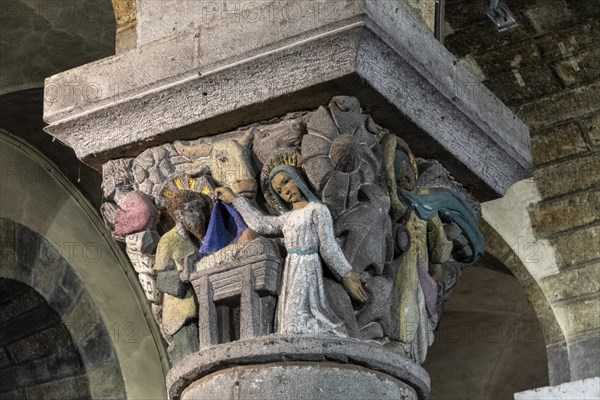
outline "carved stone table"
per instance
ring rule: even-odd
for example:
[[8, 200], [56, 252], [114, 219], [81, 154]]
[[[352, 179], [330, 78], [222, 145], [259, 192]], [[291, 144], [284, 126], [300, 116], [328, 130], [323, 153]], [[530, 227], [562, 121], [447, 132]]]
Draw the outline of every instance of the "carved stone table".
[[241, 339], [248, 339], [274, 332], [274, 316], [283, 260], [276, 245], [269, 239], [258, 238], [241, 247], [234, 245], [225, 248], [216, 253], [202, 259], [197, 265], [198, 271], [192, 274], [191, 279], [199, 303], [199, 341], [201, 349], [214, 345]]

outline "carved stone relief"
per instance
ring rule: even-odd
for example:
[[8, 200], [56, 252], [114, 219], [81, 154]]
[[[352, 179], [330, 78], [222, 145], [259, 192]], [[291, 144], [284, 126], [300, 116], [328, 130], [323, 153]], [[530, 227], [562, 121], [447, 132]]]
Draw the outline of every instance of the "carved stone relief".
[[115, 238], [122, 240], [167, 343], [173, 364], [197, 350], [237, 340], [272, 334], [350, 337], [377, 342], [421, 364], [431, 343], [444, 300], [450, 295], [463, 269], [482, 256], [483, 242], [478, 227], [479, 206], [436, 160], [417, 159], [401, 138], [376, 124], [353, 97], [339, 96], [315, 111], [297, 113], [212, 137], [177, 142], [148, 149], [135, 158], [109, 161], [103, 168], [105, 201], [101, 211]]

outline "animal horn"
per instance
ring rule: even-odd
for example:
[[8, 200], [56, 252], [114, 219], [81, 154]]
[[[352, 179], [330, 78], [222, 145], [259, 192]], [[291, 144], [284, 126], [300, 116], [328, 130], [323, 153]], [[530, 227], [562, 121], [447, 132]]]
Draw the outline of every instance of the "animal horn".
[[254, 128], [251, 128], [246, 131], [237, 141], [239, 144], [246, 147], [250, 144], [254, 136]]
[[187, 158], [193, 160], [199, 158], [206, 157], [210, 155], [212, 150], [212, 144], [202, 143], [192, 145], [187, 142], [175, 142], [174, 146], [178, 153]]

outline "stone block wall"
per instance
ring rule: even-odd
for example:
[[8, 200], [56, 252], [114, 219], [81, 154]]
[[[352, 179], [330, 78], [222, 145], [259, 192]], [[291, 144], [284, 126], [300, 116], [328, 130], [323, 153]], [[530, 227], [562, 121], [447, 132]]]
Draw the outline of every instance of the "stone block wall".
[[548, 240], [554, 247], [559, 273], [546, 276], [539, 283], [547, 297], [566, 337], [570, 367], [561, 374], [563, 380], [576, 380], [600, 375], [600, 5], [597, 0], [546, 0], [506, 1], [516, 16], [520, 26], [505, 32], [498, 32], [484, 14], [488, 1], [447, 0], [446, 16], [450, 34], [445, 39], [446, 46], [463, 62], [470, 66], [483, 82], [530, 127], [535, 181], [542, 197], [541, 201], [530, 209], [532, 225], [538, 238]]
[[46, 397], [70, 399], [90, 396], [88, 378], [78, 350], [74, 345], [69, 332], [62, 324], [59, 316], [46, 302], [42, 296], [26, 285], [15, 281], [0, 278], [0, 338], [0, 399], [33, 399]]
[[29, 399], [52, 398], [70, 399], [89, 398], [125, 398], [126, 394], [120, 366], [109, 332], [82, 281], [67, 260], [61, 256], [55, 246], [45, 238], [25, 226], [0, 217], [0, 399]]

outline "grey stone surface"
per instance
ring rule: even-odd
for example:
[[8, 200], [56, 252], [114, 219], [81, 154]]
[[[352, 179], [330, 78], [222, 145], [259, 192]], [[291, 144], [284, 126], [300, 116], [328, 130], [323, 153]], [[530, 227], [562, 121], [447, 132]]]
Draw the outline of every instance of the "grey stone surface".
[[191, 384], [181, 396], [181, 400], [210, 400], [215, 399], [232, 400], [236, 399], [257, 400], [293, 399], [302, 400], [360, 400], [369, 399], [388, 400], [397, 399], [414, 400], [418, 399], [416, 392], [408, 385], [387, 375], [356, 366], [350, 366], [333, 363], [274, 363], [255, 366], [243, 366], [226, 369], [207, 376]]
[[[191, 276], [190, 280], [194, 287], [199, 307], [199, 336], [201, 349], [214, 345], [239, 339], [247, 339], [258, 336], [274, 333], [275, 307], [276, 296], [280, 289], [280, 277], [283, 266], [283, 260], [275, 243], [269, 239], [259, 238], [239, 248], [226, 247], [220, 251], [200, 260], [195, 266], [196, 271]], [[221, 260], [218, 253], [226, 253], [227, 258]]]
[[127, 399], [125, 391], [119, 383], [122, 378], [122, 376], [119, 370], [120, 368], [118, 364], [105, 364], [107, 365], [97, 366], [87, 370], [87, 374], [90, 385], [90, 393], [92, 398], [109, 399]]
[[36, 329], [43, 329], [53, 325], [58, 321], [58, 318], [48, 305], [43, 305], [13, 318], [7, 323], [3, 324], [0, 330], [0, 334], [5, 342], [8, 343], [19, 340], [27, 336], [30, 332], [27, 330], [21, 329], [25, 326], [32, 320], [36, 320]]
[[566, 400], [596, 399], [600, 398], [600, 377], [595, 377], [561, 384], [561, 385], [545, 387], [527, 391], [515, 393], [514, 400], [544, 400], [549, 399]]
[[[19, 301], [19, 305], [3, 311], [4, 321], [0, 320], [0, 351], [8, 351], [15, 362], [9, 374], [13, 377], [0, 385], [0, 392], [18, 387], [28, 388], [31, 398], [39, 398], [39, 392], [63, 393], [62, 399], [78, 398], [74, 393], [81, 393], [80, 382], [87, 382], [86, 372], [109, 365], [113, 371], [110, 386], [111, 398], [125, 398], [124, 384], [111, 337], [96, 307], [73, 268], [59, 253], [52, 243], [27, 227], [0, 217], [0, 226], [2, 237], [14, 237], [15, 257], [22, 263], [15, 263], [17, 273], [12, 275], [3, 266], [0, 270], [0, 276], [13, 278], [23, 283], [2, 279], [0, 282], [8, 281], [10, 285], [25, 287], [37, 296], [43, 304], [32, 303], [27, 297], [17, 296], [12, 300]], [[98, 382], [94, 381], [88, 386], [92, 394], [97, 390]], [[80, 375], [78, 382], [62, 379]], [[0, 287], [3, 301], [6, 286], [3, 282]], [[65, 388], [66, 382], [71, 382], [74, 386]], [[8, 289], [7, 300], [13, 298]]]
[[15, 229], [13, 221], [6, 219], [0, 218], [0, 270], [5, 277], [8, 271], [13, 271], [16, 263], [15, 244]]
[[68, 328], [75, 343], [80, 344], [84, 342], [91, 330], [95, 329], [100, 316], [89, 294], [85, 292], [81, 294], [78, 300], [69, 313], [63, 316], [63, 320]]
[[2, 49], [3, 55], [0, 59], [0, 68], [2, 72], [0, 79], [0, 94], [42, 86], [45, 77], [114, 54], [115, 26], [113, 11], [110, 2], [99, 0], [86, 0], [78, 2], [43, 2], [27, 0], [16, 0], [3, 3], [0, 21], [0, 34], [3, 38]]
[[569, 342], [569, 363], [571, 371], [570, 376], [572, 380], [577, 380], [600, 376], [600, 337], [596, 336], [592, 336], [582, 340]]
[[[0, 310], [0, 355], [1, 374], [0, 385], [0, 398], [9, 398], [20, 391], [20, 398], [57, 398], [72, 399], [76, 397], [89, 396], [89, 392], [85, 370], [76, 347], [68, 331], [57, 314], [44, 300], [41, 295], [27, 285], [11, 279], [0, 279], [0, 298], [3, 303]], [[72, 387], [63, 382], [76, 377], [82, 384], [79, 396], [70, 396]], [[40, 385], [47, 387], [48, 391], [43, 395], [36, 388]], [[17, 292], [16, 297], [10, 294]], [[23, 392], [28, 390], [27, 397]]]
[[[115, 352], [111, 342], [111, 338], [108, 330], [100, 320], [88, 333], [81, 341], [77, 343], [79, 352], [83, 363], [88, 368], [90, 368], [105, 365], [118, 365]], [[118, 386], [118, 381], [114, 383]]]
[[71, 268], [65, 268], [65, 269], [62, 275], [58, 280], [56, 285], [48, 301], [51, 306], [61, 317], [70, 312], [78, 300], [79, 297], [85, 289], [79, 278]]
[[386, 374], [411, 386], [417, 393], [420, 399], [427, 398], [429, 391], [429, 378], [425, 370], [404, 356], [392, 352], [377, 344], [366, 343], [348, 339], [296, 336], [287, 337], [277, 336], [267, 336], [249, 340], [242, 340], [212, 347], [190, 356], [172, 368], [167, 377], [167, 385], [170, 398], [176, 400], [190, 383], [220, 370], [241, 365], [254, 365], [285, 361], [334, 362], [351, 366], [357, 365]]
[[16, 260], [19, 265], [17, 279], [26, 283], [31, 284], [34, 279], [34, 272], [39, 249], [39, 236], [25, 227], [17, 224], [15, 227], [15, 248]]
[[565, 382], [569, 382], [570, 380], [569, 357], [567, 345], [566, 343], [558, 343], [547, 346], [548, 366], [549, 383], [553, 385], [557, 385]]
[[[35, 286], [39, 293], [47, 299], [50, 299], [57, 286], [59, 281], [65, 272], [69, 267], [68, 263], [62, 258], [58, 252], [54, 253], [56, 250], [50, 243], [42, 243], [41, 252], [46, 252], [46, 254], [53, 254], [49, 257], [39, 259], [40, 264], [36, 269], [36, 277]], [[57, 259], [52, 257], [57, 256]], [[46, 261], [45, 264], [41, 262]]]
[[69, 399], [73, 399], [88, 398], [90, 395], [88, 378], [84, 375], [81, 376], [71, 377], [55, 381], [45, 383], [27, 388], [26, 391], [28, 397], [33, 399], [38, 398], [52, 399], [53, 398], [66, 400]]
[[[43, 298], [36, 294], [31, 292], [21, 293], [11, 298], [10, 295], [5, 297], [5, 290], [2, 290], [2, 298], [3, 302], [0, 306], [0, 323], [6, 322], [8, 320], [33, 309], [44, 303]], [[7, 284], [11, 281], [5, 281]]]
[[188, 286], [184, 284], [181, 280], [179, 280], [180, 271], [176, 270], [171, 271], [158, 271], [156, 278], [156, 285], [158, 290], [165, 293], [175, 296], [179, 298], [183, 298], [188, 290]]
[[[69, 96], [59, 94], [45, 101], [45, 116], [49, 132], [74, 148], [78, 156], [98, 168], [107, 159], [135, 155], [151, 144], [223, 132], [238, 126], [325, 103], [343, 87], [345, 94], [357, 95], [363, 104], [373, 109], [373, 117], [386, 127], [406, 134], [409, 144], [423, 147], [413, 149], [421, 156], [438, 155], [454, 176], [460, 176], [462, 182], [476, 188], [479, 199], [493, 198], [527, 174], [529, 145], [527, 128], [462, 66], [452, 62], [452, 57], [409, 13], [406, 5], [372, 0], [358, 2], [348, 1], [335, 3], [335, 12], [319, 14], [310, 9], [318, 4], [331, 5], [335, 2], [316, 3], [300, 2], [297, 7], [309, 7], [296, 18], [284, 19], [276, 30], [269, 20], [250, 21], [243, 18], [233, 24], [225, 18], [201, 19], [201, 5], [186, 5], [199, 23], [196, 29], [178, 24], [175, 36], [164, 37], [167, 32], [159, 32], [153, 37], [133, 52], [85, 66], [51, 78], [46, 85], [50, 87], [98, 87], [98, 95], [87, 98], [81, 89], [70, 90]], [[145, 1], [138, 12], [152, 15], [164, 5]], [[186, 61], [176, 61], [180, 55], [165, 56], [186, 46], [193, 50]], [[164, 16], [164, 27], [179, 20], [175, 15], [183, 9], [172, 8]], [[269, 9], [275, 1], [256, 4], [257, 9]], [[468, 93], [456, 93], [459, 87], [468, 87]], [[296, 7], [287, 1], [276, 5]], [[275, 64], [279, 73], [271, 73]], [[424, 131], [429, 139], [421, 140]], [[118, 80], [105, 80], [106, 75]]]

